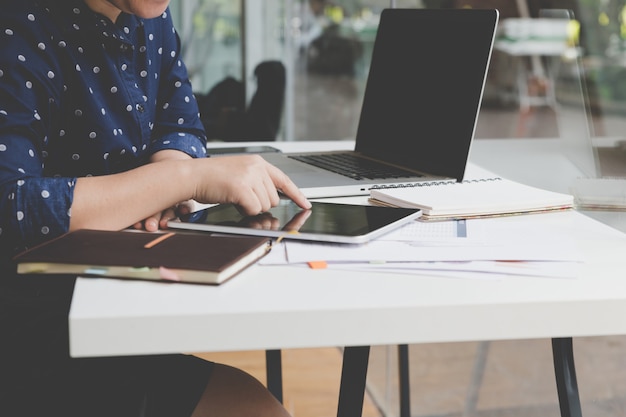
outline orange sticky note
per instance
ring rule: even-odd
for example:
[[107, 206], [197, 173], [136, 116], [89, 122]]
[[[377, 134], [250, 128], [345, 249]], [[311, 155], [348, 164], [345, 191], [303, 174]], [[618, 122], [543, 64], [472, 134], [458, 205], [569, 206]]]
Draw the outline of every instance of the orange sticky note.
[[312, 269], [323, 269], [327, 268], [327, 264], [326, 261], [311, 261], [307, 262], [308, 266]]

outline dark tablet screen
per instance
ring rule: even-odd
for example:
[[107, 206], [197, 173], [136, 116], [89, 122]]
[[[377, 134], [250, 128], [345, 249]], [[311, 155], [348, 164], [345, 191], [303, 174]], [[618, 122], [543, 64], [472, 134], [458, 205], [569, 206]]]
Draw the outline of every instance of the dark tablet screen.
[[170, 227], [215, 232], [258, 235], [306, 240], [313, 240], [352, 243], [362, 243], [387, 232], [420, 216], [420, 210], [383, 207], [313, 202], [313, 207], [309, 210], [303, 210], [289, 200], [281, 200], [280, 204], [268, 211], [255, 216], [243, 216], [234, 205], [218, 205], [184, 216], [178, 221], [170, 221]]

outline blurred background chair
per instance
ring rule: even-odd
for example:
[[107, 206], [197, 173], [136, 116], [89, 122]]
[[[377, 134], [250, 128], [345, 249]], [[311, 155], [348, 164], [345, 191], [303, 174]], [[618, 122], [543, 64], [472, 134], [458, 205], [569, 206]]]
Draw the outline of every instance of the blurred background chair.
[[281, 126], [286, 84], [286, 73], [284, 65], [279, 61], [263, 61], [255, 69], [256, 89], [249, 103], [246, 103], [246, 87], [244, 83], [231, 76], [227, 77], [214, 86], [207, 94], [196, 94], [199, 106], [200, 116], [209, 140], [232, 142], [245, 141], [272, 141], [276, 139]]

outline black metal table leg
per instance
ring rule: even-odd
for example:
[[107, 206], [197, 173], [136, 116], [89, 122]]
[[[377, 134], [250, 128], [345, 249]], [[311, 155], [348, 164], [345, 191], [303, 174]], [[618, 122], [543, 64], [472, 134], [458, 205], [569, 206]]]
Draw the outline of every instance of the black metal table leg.
[[267, 389], [283, 404], [282, 369], [281, 350], [266, 350], [266, 367]]
[[576, 376], [573, 352], [573, 343], [572, 338], [552, 338], [552, 344], [554, 365], [561, 417], [582, 417], [582, 413]]
[[356, 347], [345, 347], [343, 354], [343, 361], [337, 417], [362, 417], [362, 412], [366, 386], [366, 380], [370, 348], [369, 346], [360, 346]]
[[400, 400], [400, 417], [410, 417], [411, 413], [410, 406], [410, 382], [409, 359], [409, 352], [408, 345], [404, 344], [402, 345], [398, 345], [398, 364]]

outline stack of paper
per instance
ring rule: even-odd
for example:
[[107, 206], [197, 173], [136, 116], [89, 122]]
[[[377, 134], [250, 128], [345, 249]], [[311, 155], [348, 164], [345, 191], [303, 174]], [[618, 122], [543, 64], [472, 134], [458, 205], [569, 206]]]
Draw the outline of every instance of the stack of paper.
[[487, 177], [457, 182], [424, 183], [413, 187], [371, 190], [370, 197], [371, 203], [410, 208], [418, 208], [423, 210], [422, 220], [466, 219], [480, 217], [518, 214], [567, 209], [572, 208], [574, 204], [574, 199], [572, 195], [553, 192], [537, 188], [499, 177]]
[[579, 178], [574, 183], [572, 187], [572, 191], [576, 198], [578, 206], [582, 208], [593, 209], [607, 209], [622, 210], [626, 209], [626, 178]]
[[595, 222], [574, 211], [550, 213], [542, 216], [518, 216], [503, 218], [433, 222], [414, 222], [365, 245], [352, 245], [330, 244], [296, 241], [285, 241], [275, 246], [270, 254], [261, 260], [261, 265], [297, 265], [351, 270], [461, 278], [500, 279], [506, 276], [530, 276], [552, 278], [575, 278], [580, 265], [585, 259], [585, 249], [571, 242], [577, 241], [571, 237], [586, 233], [586, 224]]

